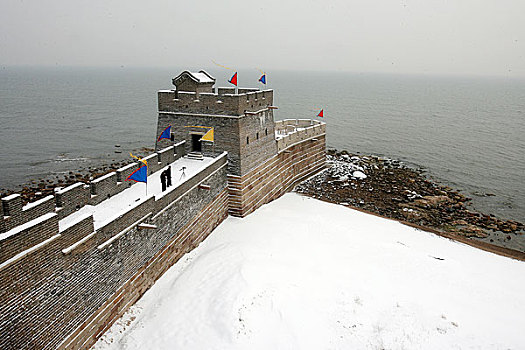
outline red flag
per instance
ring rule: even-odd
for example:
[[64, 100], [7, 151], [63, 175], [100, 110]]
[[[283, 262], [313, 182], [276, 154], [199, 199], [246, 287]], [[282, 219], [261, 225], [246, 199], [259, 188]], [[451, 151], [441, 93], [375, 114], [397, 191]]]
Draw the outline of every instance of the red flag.
[[233, 76], [232, 76], [228, 82], [229, 82], [234, 85], [237, 86], [237, 72], [235, 72]]
[[324, 117], [323, 113], [324, 109], [323, 109], [318, 113], [317, 117]]

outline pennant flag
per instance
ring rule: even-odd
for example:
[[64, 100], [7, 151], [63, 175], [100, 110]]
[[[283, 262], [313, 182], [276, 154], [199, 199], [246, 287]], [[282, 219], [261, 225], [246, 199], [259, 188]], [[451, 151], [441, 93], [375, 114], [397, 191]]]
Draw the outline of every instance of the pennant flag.
[[164, 129], [160, 135], [158, 139], [159, 142], [162, 139], [171, 139], [171, 125], [170, 125]]
[[211, 128], [201, 139], [201, 141], [205, 141], [214, 142], [214, 128]]
[[262, 73], [264, 74], [259, 78], [259, 82], [260, 82], [266, 85], [266, 74]]
[[130, 152], [130, 155], [131, 157], [136, 159], [141, 162], [147, 166], [147, 161], [134, 155]]
[[147, 183], [147, 165], [144, 165], [129, 175], [126, 181], [131, 180], [129, 181], [142, 182]]
[[318, 113], [317, 117], [324, 117], [323, 113], [324, 109], [320, 109], [322, 110]]
[[235, 72], [233, 76], [229, 79], [231, 80], [228, 80], [228, 82], [236, 86], [237, 86], [237, 72]]

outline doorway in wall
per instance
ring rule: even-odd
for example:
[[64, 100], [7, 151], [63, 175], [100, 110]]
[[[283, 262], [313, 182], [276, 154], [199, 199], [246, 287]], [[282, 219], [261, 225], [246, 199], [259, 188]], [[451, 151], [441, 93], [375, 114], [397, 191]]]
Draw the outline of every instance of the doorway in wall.
[[199, 134], [191, 134], [191, 138], [192, 152], [202, 152], [202, 146], [201, 141], [200, 141], [203, 135]]

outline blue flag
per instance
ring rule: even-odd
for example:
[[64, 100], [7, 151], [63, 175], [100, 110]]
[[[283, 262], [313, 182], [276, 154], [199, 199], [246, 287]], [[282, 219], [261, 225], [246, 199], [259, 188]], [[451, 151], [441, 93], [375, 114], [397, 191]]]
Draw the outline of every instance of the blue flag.
[[260, 77], [259, 82], [260, 82], [264, 84], [266, 84], [266, 74], [264, 74]]
[[164, 129], [160, 135], [158, 139], [159, 142], [162, 139], [171, 139], [171, 125], [170, 125]]
[[147, 165], [144, 165], [129, 175], [126, 181], [131, 180], [137, 182], [143, 182], [147, 183]]

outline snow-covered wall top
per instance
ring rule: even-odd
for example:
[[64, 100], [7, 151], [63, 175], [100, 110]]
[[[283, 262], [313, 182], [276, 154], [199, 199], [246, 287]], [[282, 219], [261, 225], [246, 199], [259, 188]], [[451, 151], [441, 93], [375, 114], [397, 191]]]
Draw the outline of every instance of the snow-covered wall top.
[[275, 122], [275, 130], [278, 152], [281, 152], [290, 147], [302, 141], [326, 134], [326, 123], [317, 120], [305, 119], [286, 119]]

